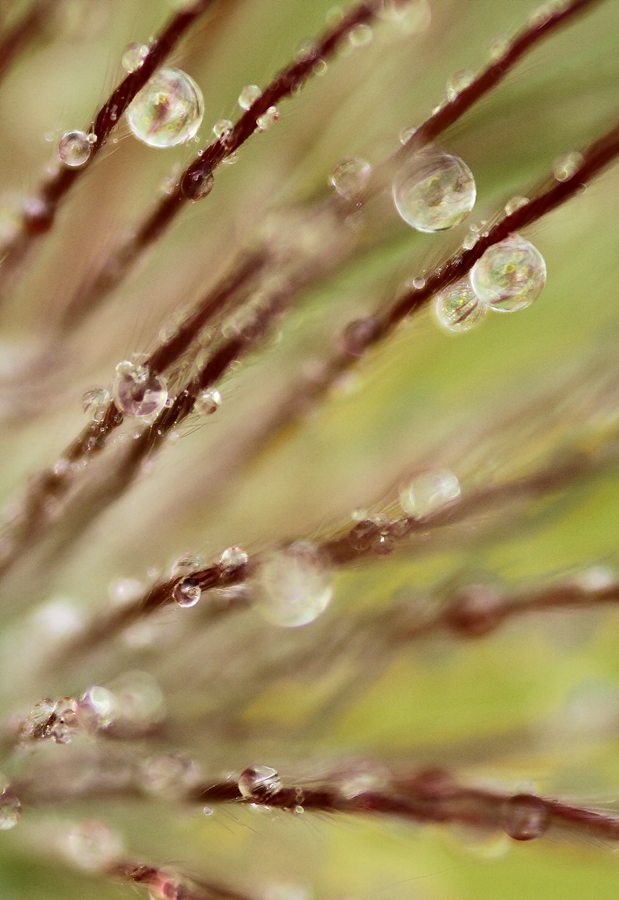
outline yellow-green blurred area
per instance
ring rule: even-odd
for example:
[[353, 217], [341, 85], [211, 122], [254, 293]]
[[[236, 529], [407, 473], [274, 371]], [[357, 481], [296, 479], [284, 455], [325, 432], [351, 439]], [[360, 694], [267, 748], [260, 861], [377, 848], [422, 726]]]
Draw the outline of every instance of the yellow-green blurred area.
[[[213, 417], [190, 417], [118, 501], [96, 514], [108, 472], [136, 429], [129, 423], [92, 468], [85, 471], [82, 501], [27, 553], [0, 586], [0, 717], [7, 723], [45, 696], [60, 698], [139, 670], [155, 678], [166, 706], [164, 722], [140, 740], [83, 739], [7, 756], [1, 766], [8, 779], [85, 776], [120, 766], [139, 772], [145, 760], [173, 750], [187, 751], [207, 779], [233, 776], [250, 764], [275, 766], [286, 784], [361, 759], [389, 769], [442, 766], [467, 783], [554, 796], [599, 809], [619, 809], [619, 610], [609, 606], [515, 616], [485, 637], [467, 638], [441, 631], [394, 646], [363, 625], [408, 597], [413, 618], [443, 603], [451, 585], [479, 578], [521, 593], [561, 579], [619, 579], [618, 166], [611, 166], [574, 198], [525, 231], [547, 261], [548, 283], [533, 307], [507, 316], [493, 312], [470, 334], [441, 330], [430, 306], [403, 324], [296, 420], [277, 430], [266, 428], [297, 380], [320, 368], [346, 324], [392, 302], [413, 278], [427, 277], [475, 229], [494, 221], [514, 195], [527, 196], [566, 153], [584, 148], [619, 120], [619, 3], [603, 0], [540, 43], [496, 88], [439, 139], [440, 147], [462, 157], [475, 175], [479, 199], [469, 219], [446, 234], [420, 234], [399, 219], [387, 184], [340, 228], [348, 230], [337, 253], [308, 213], [331, 195], [330, 174], [341, 158], [363, 157], [375, 168], [399, 147], [401, 129], [419, 126], [445, 98], [447, 79], [460, 69], [481, 70], [497, 47], [524, 26], [535, 7], [527, 0], [414, 0], [405, 23], [377, 21], [367, 47], [346, 47], [279, 108], [280, 121], [242, 146], [235, 164], [218, 168], [212, 195], [186, 208], [116, 290], [73, 331], [63, 328], [63, 313], [87, 278], [140, 222], [200, 148], [209, 143], [216, 120], [238, 117], [237, 96], [247, 83], [262, 87], [338, 14], [325, 0], [219, 0], [171, 57], [201, 85], [206, 111], [196, 142], [160, 151], [137, 142], [124, 121], [77, 185], [0, 308], [0, 500], [17, 501], [31, 473], [51, 464], [85, 424], [80, 397], [89, 388], [109, 385], [118, 361], [151, 351], [246, 247], [271, 234], [291, 257], [314, 247], [316, 267], [264, 341], [221, 382], [222, 406]], [[82, 872], [64, 857], [60, 837], [72, 821], [98, 819], [122, 835], [129, 858], [214, 880], [255, 900], [571, 900], [615, 898], [619, 867], [613, 847], [573, 836], [518, 844], [504, 835], [371, 817], [264, 811], [237, 805], [189, 808], [165, 796], [114, 796], [27, 806], [16, 829], [0, 833], [0, 900], [145, 897], [146, 891]], [[95, 613], [112, 609], [117, 579], [138, 579], [146, 586], [185, 552], [215, 559], [230, 545], [261, 554], [288, 540], [324, 540], [352, 524], [352, 511], [394, 512], [400, 486], [426, 466], [446, 468], [458, 475], [464, 500], [489, 487], [550, 470], [576, 451], [589, 461], [575, 478], [494, 506], [334, 573], [334, 599], [322, 618], [299, 629], [276, 628], [250, 609], [210, 623], [208, 594], [195, 609], [166, 609], [80, 659], [57, 659], [65, 638]], [[66, 130], [84, 129], [123, 74], [120, 59], [129, 42], [147, 43], [173, 11], [164, 0], [58, 0], [44, 28], [20, 54], [0, 83], [0, 238], [5, 239], [25, 198], [32, 195]], [[30, 4], [0, 1], [0, 35]]]

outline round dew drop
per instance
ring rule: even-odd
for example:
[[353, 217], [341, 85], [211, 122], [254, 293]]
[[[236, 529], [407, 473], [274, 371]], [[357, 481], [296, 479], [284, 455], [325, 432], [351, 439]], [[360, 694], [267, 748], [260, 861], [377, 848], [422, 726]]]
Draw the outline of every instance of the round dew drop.
[[183, 608], [190, 608], [194, 606], [199, 602], [201, 595], [201, 589], [198, 580], [192, 577], [187, 577], [178, 582], [173, 589], [173, 598], [178, 605]]
[[267, 621], [282, 627], [297, 627], [311, 623], [323, 613], [331, 601], [333, 594], [330, 575], [321, 562], [317, 548], [309, 542], [299, 542], [286, 549], [273, 553], [262, 565], [257, 574], [255, 582], [257, 608]]
[[393, 197], [397, 211], [407, 224], [422, 232], [436, 232], [450, 229], [464, 220], [473, 208], [476, 198], [476, 185], [472, 172], [460, 158], [440, 151], [418, 153], [407, 161], [396, 175], [393, 184]]
[[437, 296], [435, 304], [435, 313], [440, 324], [449, 331], [456, 332], [466, 332], [482, 323], [489, 307], [480, 301], [468, 282], [462, 282], [446, 289]]
[[61, 136], [58, 146], [58, 156], [61, 163], [70, 168], [78, 168], [84, 165], [90, 157], [92, 150], [92, 144], [87, 134], [82, 131], [70, 131]]
[[210, 415], [216, 412], [220, 407], [222, 400], [221, 393], [215, 389], [209, 389], [200, 393], [196, 399], [194, 406], [195, 412], [201, 415]]
[[451, 75], [447, 82], [446, 89], [447, 97], [449, 101], [453, 101], [463, 90], [471, 85], [475, 79], [475, 74], [470, 70], [459, 70]]
[[542, 291], [546, 281], [546, 265], [543, 257], [531, 243], [518, 235], [513, 235], [505, 240], [488, 248], [471, 270], [471, 284], [478, 298], [496, 310], [504, 312], [513, 312], [530, 306]]
[[266, 800], [282, 788], [282, 783], [276, 770], [267, 766], [256, 766], [245, 769], [238, 778], [238, 787], [242, 797], [248, 800], [257, 800], [262, 801]]
[[352, 158], [342, 159], [336, 166], [331, 176], [330, 182], [340, 196], [350, 198], [361, 192], [368, 180], [371, 174], [371, 167], [368, 162], [360, 158]]
[[141, 68], [149, 52], [149, 46], [139, 43], [130, 43], [123, 54], [121, 62], [123, 67], [127, 73], [131, 73]]
[[228, 139], [233, 129], [233, 123], [227, 119], [219, 119], [213, 126], [213, 132], [216, 138], [224, 138], [224, 141]]
[[204, 108], [202, 92], [194, 80], [183, 71], [170, 68], [161, 68], [136, 96], [127, 109], [127, 121], [135, 137], [152, 147], [165, 148], [185, 143], [195, 136], [202, 121]]
[[147, 367], [137, 366], [129, 361], [123, 361], [116, 368], [116, 376], [114, 382], [114, 396], [119, 409], [127, 416], [141, 418], [156, 415], [164, 408], [168, 395], [165, 379], [161, 376], [151, 373]]
[[399, 496], [400, 505], [404, 512], [416, 519], [423, 519], [438, 512], [458, 499], [462, 493], [458, 477], [450, 470], [437, 468], [423, 472], [416, 476], [408, 485], [401, 489]]
[[532, 795], [523, 794], [513, 796], [504, 802], [501, 812], [501, 823], [505, 831], [513, 840], [526, 841], [541, 837], [547, 830], [550, 824], [550, 813], [544, 801]]
[[248, 554], [240, 548], [235, 546], [232, 546], [223, 551], [220, 558], [219, 565], [224, 569], [228, 571], [232, 571], [248, 564], [249, 558]]
[[250, 84], [243, 88], [238, 98], [238, 104], [240, 108], [246, 111], [250, 109], [254, 102], [262, 96], [262, 91], [256, 84]]

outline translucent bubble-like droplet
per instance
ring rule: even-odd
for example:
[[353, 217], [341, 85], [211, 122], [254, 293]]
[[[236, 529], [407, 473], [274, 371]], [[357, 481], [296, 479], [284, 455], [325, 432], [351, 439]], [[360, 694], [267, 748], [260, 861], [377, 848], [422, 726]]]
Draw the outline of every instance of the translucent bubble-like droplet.
[[96, 388], [85, 392], [82, 398], [82, 407], [85, 414], [94, 422], [101, 422], [105, 416], [106, 409], [111, 399], [109, 392], [102, 388]]
[[371, 43], [374, 35], [371, 26], [366, 23], [361, 23], [354, 26], [350, 31], [348, 37], [349, 42], [352, 47], [357, 48], [365, 47]]
[[400, 143], [403, 145], [407, 143], [410, 139], [416, 133], [417, 129], [415, 126], [409, 126], [402, 129], [399, 136]]
[[360, 158], [353, 157], [341, 160], [336, 166], [332, 173], [330, 181], [338, 194], [346, 198], [350, 198], [361, 192], [370, 177], [371, 171], [371, 167], [368, 162]]
[[232, 546], [223, 551], [221, 555], [219, 565], [226, 570], [234, 570], [246, 565], [248, 563], [249, 557], [247, 553], [240, 548], [235, 546]]
[[476, 185], [472, 172], [459, 157], [436, 150], [416, 154], [404, 163], [393, 182], [393, 196], [396, 208], [405, 222], [421, 232], [436, 232], [450, 229], [465, 219], [473, 208], [476, 198]]
[[451, 75], [447, 81], [446, 90], [448, 100], [452, 101], [466, 88], [470, 86], [475, 79], [475, 74], [470, 70], [459, 70]]
[[61, 136], [58, 146], [58, 156], [61, 162], [66, 166], [72, 168], [77, 168], [84, 165], [88, 160], [92, 151], [92, 144], [87, 134], [82, 131], [70, 131]]
[[228, 138], [232, 131], [233, 127], [233, 123], [228, 119], [219, 119], [213, 126], [213, 133], [218, 138]]
[[583, 156], [579, 151], [572, 151], [560, 158], [555, 164], [553, 168], [553, 173], [554, 177], [557, 181], [564, 182], [569, 180], [575, 176], [585, 160]]
[[88, 730], [93, 731], [110, 726], [118, 717], [119, 712], [118, 701], [114, 693], [102, 686], [93, 685], [78, 699], [77, 710], [78, 721]]
[[210, 194], [216, 181], [210, 167], [205, 170], [192, 171], [185, 173], [181, 181], [181, 194], [188, 200], [192, 202], [197, 202]]
[[215, 389], [211, 389], [203, 391], [199, 394], [195, 401], [194, 408], [195, 412], [201, 415], [210, 415], [216, 412], [220, 406], [222, 401], [221, 393]]
[[79, 730], [78, 709], [78, 703], [74, 698], [68, 697], [63, 697], [55, 704], [54, 711], [53, 721], [50, 726], [50, 735], [56, 743], [64, 745], [70, 743]]
[[126, 72], [130, 73], [140, 69], [149, 53], [149, 46], [139, 43], [130, 43], [125, 50], [122, 56], [122, 65]]
[[176, 603], [181, 607], [186, 608], [190, 608], [194, 606], [199, 602], [202, 592], [198, 580], [192, 577], [187, 577], [178, 582], [173, 589], [173, 597]]
[[437, 296], [435, 303], [435, 310], [438, 321], [447, 330], [455, 332], [463, 332], [468, 331], [480, 324], [487, 312], [488, 306], [480, 301], [468, 282], [462, 282], [446, 289]]
[[10, 788], [4, 790], [0, 795], [0, 830], [9, 830], [15, 827], [18, 823], [21, 816], [21, 804], [18, 798], [12, 792]]
[[246, 111], [250, 109], [254, 102], [262, 96], [262, 92], [258, 85], [250, 84], [243, 88], [238, 98], [238, 104], [240, 108]]
[[129, 361], [125, 361], [116, 366], [116, 374], [114, 382], [114, 396], [120, 410], [126, 415], [132, 417], [146, 417], [158, 414], [164, 408], [168, 395], [165, 379], [161, 376], [150, 372], [149, 368], [142, 366], [137, 366]]
[[164, 68], [159, 70], [141, 91], [136, 96], [127, 109], [127, 121], [135, 137], [152, 147], [161, 148], [170, 147], [185, 143], [195, 136], [200, 126], [204, 110], [202, 92], [194, 80], [184, 72], [170, 68]]
[[550, 813], [544, 801], [532, 795], [520, 794], [512, 797], [504, 802], [501, 812], [501, 823], [506, 833], [515, 840], [526, 841], [541, 837], [546, 831], [550, 823]]
[[67, 837], [67, 852], [71, 860], [82, 870], [94, 872], [104, 870], [121, 857], [123, 850], [123, 844], [118, 834], [114, 832], [98, 820], [88, 820], [82, 822], [71, 829]]
[[400, 491], [399, 501], [404, 512], [416, 519], [425, 518], [441, 510], [459, 498], [461, 494], [461, 488], [458, 479], [454, 473], [446, 469], [437, 468], [428, 470], [419, 474], [406, 486]]
[[282, 784], [277, 771], [271, 767], [265, 766], [256, 766], [245, 769], [238, 778], [238, 785], [239, 791], [245, 799], [262, 801], [267, 800], [281, 789]]
[[524, 206], [528, 205], [529, 201], [527, 197], [517, 195], [512, 198], [506, 203], [504, 209], [507, 216], [511, 215], [519, 209], [524, 207]]
[[509, 312], [520, 310], [530, 306], [542, 291], [546, 281], [546, 267], [544, 259], [537, 249], [528, 241], [518, 235], [513, 235], [505, 240], [488, 248], [471, 270], [471, 284], [478, 298], [498, 311]]
[[205, 565], [205, 561], [202, 557], [187, 553], [177, 558], [172, 565], [170, 573], [172, 577], [176, 577], [184, 575], [189, 575], [203, 567]]
[[256, 606], [267, 621], [283, 627], [298, 627], [314, 621], [329, 606], [333, 593], [330, 575], [323, 565], [316, 547], [308, 542], [299, 542], [284, 550], [273, 553], [262, 565], [258, 572], [255, 584], [256, 590]]
[[256, 121], [258, 131], [262, 132], [266, 130], [278, 121], [280, 117], [279, 111], [276, 106], [270, 106], [265, 112], [265, 113], [258, 117]]
[[188, 789], [200, 780], [200, 770], [192, 758], [181, 750], [149, 759], [143, 765], [141, 771], [141, 782], [144, 789], [150, 793], [178, 797], [186, 793]]

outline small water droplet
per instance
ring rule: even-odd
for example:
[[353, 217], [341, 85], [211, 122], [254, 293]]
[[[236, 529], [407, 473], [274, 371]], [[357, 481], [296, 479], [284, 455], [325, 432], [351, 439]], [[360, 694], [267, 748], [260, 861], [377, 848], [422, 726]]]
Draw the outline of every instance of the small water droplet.
[[93, 685], [79, 698], [77, 706], [77, 714], [79, 722], [89, 731], [108, 728], [118, 718], [119, 710], [117, 696], [106, 688], [98, 685]]
[[149, 900], [181, 900], [185, 895], [185, 891], [180, 880], [175, 876], [165, 872], [159, 871], [150, 880], [148, 886], [148, 892]]
[[146, 366], [137, 366], [129, 361], [123, 361], [116, 366], [116, 375], [114, 381], [114, 396], [119, 409], [127, 416], [140, 418], [158, 415], [164, 407], [168, 396], [166, 384], [163, 376], [152, 373]]
[[184, 197], [192, 202], [196, 202], [204, 198], [210, 194], [216, 181], [210, 167], [188, 172], [183, 176], [181, 183], [181, 192]]
[[0, 795], [0, 830], [6, 831], [15, 827], [18, 823], [21, 816], [21, 804], [18, 798], [12, 792], [10, 788], [6, 788]]
[[471, 284], [476, 294], [481, 301], [490, 305], [493, 309], [504, 312], [510, 312], [523, 309], [531, 305], [541, 292], [546, 282], [546, 267], [544, 259], [537, 249], [528, 241], [516, 234], [499, 243], [488, 248], [483, 255], [475, 264], [471, 272]]
[[205, 816], [209, 817], [213, 815], [214, 814], [214, 810], [213, 808], [208, 806], [204, 806], [202, 811]]
[[443, 509], [458, 499], [461, 494], [461, 488], [458, 479], [454, 473], [447, 469], [435, 468], [419, 473], [404, 487], [400, 490], [399, 501], [404, 512], [416, 519], [423, 519]]
[[265, 766], [256, 766], [245, 769], [238, 778], [238, 787], [242, 797], [248, 800], [252, 800], [265, 801], [281, 790], [282, 784], [277, 771], [271, 767]]
[[148, 45], [140, 43], [130, 43], [125, 50], [121, 58], [122, 65], [126, 72], [131, 73], [141, 68], [149, 52]]
[[456, 72], [451, 75], [447, 81], [446, 90], [448, 100], [453, 101], [463, 90], [471, 85], [475, 79], [475, 74], [471, 70], [465, 69]]
[[88, 160], [92, 151], [92, 145], [87, 134], [82, 131], [70, 131], [61, 136], [58, 146], [58, 159], [66, 166], [72, 168], [77, 168], [83, 166]]
[[507, 216], [511, 215], [519, 209], [524, 207], [524, 206], [528, 205], [529, 201], [527, 197], [517, 195], [512, 198], [506, 203], [504, 209]]
[[121, 606], [128, 605], [139, 599], [144, 592], [144, 585], [140, 580], [132, 578], [118, 578], [111, 580], [108, 586], [108, 595], [112, 603], [116, 606]]
[[397, 211], [407, 224], [422, 232], [435, 232], [449, 229], [463, 221], [473, 208], [476, 198], [476, 186], [472, 172], [460, 158], [437, 150], [430, 150], [416, 154], [406, 161], [395, 177], [393, 184], [393, 196]]
[[368, 318], [356, 320], [348, 324], [338, 341], [341, 350], [348, 355], [355, 357], [361, 357], [379, 333], [379, 324], [376, 319], [370, 317], [366, 317]]
[[361, 48], [369, 45], [373, 39], [373, 31], [370, 25], [366, 23], [361, 23], [356, 25], [349, 31], [348, 38], [350, 45], [354, 48]]
[[170, 571], [171, 577], [175, 578], [179, 576], [183, 576], [190, 575], [199, 570], [205, 566], [205, 561], [203, 557], [187, 553], [177, 558], [173, 563]]
[[265, 113], [258, 117], [256, 121], [258, 131], [262, 132], [268, 129], [268, 128], [279, 120], [280, 116], [279, 112], [276, 106], [270, 106], [265, 112]]
[[120, 858], [123, 852], [123, 844], [118, 834], [112, 831], [98, 820], [87, 820], [73, 827], [67, 836], [66, 849], [71, 861], [81, 869], [92, 872], [102, 871]]
[[487, 314], [488, 306], [480, 301], [468, 282], [463, 281], [446, 289], [437, 296], [435, 303], [435, 310], [438, 321], [447, 330], [455, 332], [466, 332], [479, 325]]
[[136, 96], [129, 106], [126, 113], [128, 123], [135, 137], [152, 147], [165, 148], [185, 143], [195, 136], [201, 124], [204, 109], [202, 92], [194, 80], [184, 72], [170, 68], [161, 68]]
[[248, 554], [240, 548], [235, 546], [232, 546], [223, 551], [220, 558], [219, 565], [226, 570], [234, 570], [246, 565], [247, 565], [249, 558]]
[[233, 128], [233, 123], [228, 119], [223, 119], [223, 118], [216, 121], [212, 129], [214, 134], [218, 139], [222, 139], [226, 144], [231, 135]]
[[286, 549], [271, 554], [260, 567], [255, 580], [256, 606], [267, 621], [283, 627], [297, 627], [311, 623], [323, 613], [331, 601], [333, 594], [330, 575], [324, 566], [315, 545], [308, 542], [299, 542]]
[[186, 577], [177, 583], [173, 589], [173, 597], [176, 603], [181, 607], [186, 608], [190, 608], [194, 606], [199, 602], [202, 592], [198, 580], [192, 577]]
[[243, 88], [238, 98], [238, 104], [240, 108], [246, 111], [250, 109], [253, 104], [262, 96], [262, 92], [259, 86], [251, 83]]
[[371, 174], [371, 167], [369, 163], [361, 158], [352, 157], [341, 160], [334, 169], [330, 179], [330, 182], [338, 194], [346, 198], [350, 198], [361, 192], [368, 180]]
[[504, 35], [500, 35], [491, 40], [489, 51], [490, 60], [497, 63], [506, 53], [510, 45], [510, 41], [508, 37]]
[[520, 794], [511, 797], [504, 802], [501, 812], [501, 820], [504, 830], [513, 840], [526, 841], [541, 837], [549, 827], [550, 821], [550, 813], [544, 801], [532, 795]]
[[399, 138], [401, 144], [404, 145], [409, 141], [418, 130], [415, 126], [408, 126], [403, 129], [400, 133]]
[[82, 407], [85, 414], [94, 422], [100, 422], [104, 419], [107, 407], [111, 399], [109, 392], [102, 388], [97, 388], [86, 391], [82, 397]]
[[573, 178], [577, 173], [584, 161], [583, 155], [577, 151], [572, 151], [561, 157], [555, 164], [553, 168], [553, 173], [554, 177], [557, 181], [564, 182]]
[[50, 723], [50, 737], [58, 744], [66, 745], [70, 743], [79, 730], [78, 709], [78, 703], [74, 698], [68, 697], [63, 697], [55, 704], [53, 712], [54, 714], [53, 722]]
[[413, 287], [417, 290], [422, 290], [424, 287], [425, 289], [426, 281], [425, 277], [421, 276], [418, 276], [413, 278], [412, 283]]
[[198, 783], [200, 776], [199, 768], [191, 757], [182, 751], [176, 751], [147, 759], [140, 771], [140, 781], [144, 789], [150, 794], [172, 797], [181, 797], [193, 786]]
[[201, 415], [211, 415], [219, 409], [222, 401], [221, 393], [216, 389], [209, 389], [200, 393], [195, 400], [194, 407], [195, 412]]

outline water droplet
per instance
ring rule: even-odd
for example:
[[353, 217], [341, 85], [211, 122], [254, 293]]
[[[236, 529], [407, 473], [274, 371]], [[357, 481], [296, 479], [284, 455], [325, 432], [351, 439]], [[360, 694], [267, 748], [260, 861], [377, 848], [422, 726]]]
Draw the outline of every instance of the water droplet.
[[148, 45], [137, 43], [130, 43], [125, 50], [122, 56], [122, 65], [126, 72], [131, 73], [141, 68], [149, 52]]
[[355, 320], [348, 325], [338, 340], [339, 345], [342, 351], [347, 354], [354, 357], [361, 357], [379, 333], [379, 324], [375, 318], [368, 317], [364, 319]]
[[557, 181], [564, 182], [573, 178], [577, 173], [584, 161], [583, 155], [577, 151], [572, 151], [561, 157], [555, 164], [553, 168], [553, 173], [554, 177]]
[[529, 201], [526, 197], [517, 195], [512, 198], [506, 203], [504, 209], [507, 216], [511, 215], [519, 209], [524, 207], [524, 206], [528, 205]]
[[426, 286], [426, 280], [423, 276], [413, 277], [412, 283], [413, 287], [417, 290], [421, 290]]
[[187, 553], [176, 559], [172, 565], [170, 572], [172, 578], [180, 576], [190, 575], [204, 567], [205, 561], [203, 557], [194, 555]]
[[547, 0], [547, 2], [542, 3], [530, 13], [528, 20], [529, 25], [535, 27], [540, 27], [547, 23], [553, 16], [558, 14], [564, 10], [568, 5], [566, 0]]
[[448, 100], [453, 101], [463, 90], [471, 85], [475, 79], [475, 74], [470, 70], [460, 70], [452, 74], [447, 81], [446, 90]]
[[18, 798], [12, 792], [8, 787], [0, 795], [0, 830], [6, 831], [15, 827], [18, 823], [21, 816], [21, 804]]
[[404, 145], [409, 141], [418, 130], [415, 126], [408, 126], [403, 129], [400, 133], [399, 138], [401, 144]]
[[213, 134], [219, 139], [223, 139], [223, 141], [227, 143], [233, 129], [233, 123], [228, 119], [219, 119], [213, 126]]
[[213, 808], [208, 806], [204, 806], [202, 811], [205, 816], [209, 817], [213, 815], [214, 814], [214, 810]]
[[152, 147], [165, 148], [185, 143], [195, 136], [200, 126], [204, 112], [202, 92], [194, 80], [184, 72], [170, 68], [161, 68], [136, 96], [127, 109], [127, 121], [135, 137]]
[[137, 366], [129, 361], [123, 361], [116, 366], [116, 376], [114, 380], [114, 396], [119, 408], [125, 415], [133, 417], [146, 417], [158, 414], [164, 408], [168, 395], [166, 384], [163, 376], [152, 373], [146, 366]]
[[79, 730], [78, 709], [78, 704], [76, 700], [70, 697], [63, 697], [56, 703], [53, 711], [54, 715], [53, 720], [50, 724], [50, 736], [56, 743], [64, 745], [70, 743]]
[[115, 694], [106, 688], [98, 685], [92, 685], [78, 700], [77, 710], [78, 720], [87, 730], [92, 731], [106, 728], [115, 722], [119, 715], [118, 702]]
[[88, 160], [92, 151], [92, 145], [87, 134], [82, 131], [71, 131], [64, 134], [60, 139], [58, 146], [58, 159], [66, 166], [72, 168], [77, 168], [84, 165]]
[[416, 0], [382, 0], [376, 13], [377, 17], [383, 20], [395, 23], [402, 23], [415, 9], [424, 5]]
[[461, 494], [461, 488], [458, 479], [454, 473], [446, 469], [437, 468], [427, 470], [416, 475], [410, 483], [400, 490], [399, 501], [404, 512], [416, 519], [425, 518], [443, 509], [459, 498]]
[[465, 219], [473, 208], [476, 198], [476, 186], [472, 172], [460, 158], [437, 150], [431, 150], [418, 153], [406, 161], [395, 177], [393, 184], [393, 197], [397, 210], [405, 222], [421, 232], [435, 232], [450, 229]]
[[256, 766], [245, 769], [238, 778], [238, 789], [244, 799], [263, 801], [267, 800], [282, 788], [282, 784], [277, 771], [271, 767], [265, 766]]
[[201, 392], [195, 400], [194, 407], [195, 412], [201, 415], [210, 415], [216, 412], [220, 406], [222, 401], [221, 393], [215, 389], [210, 389]]
[[262, 565], [258, 571], [255, 584], [256, 590], [256, 606], [268, 622], [284, 627], [297, 627], [313, 622], [328, 606], [332, 598], [333, 592], [330, 575], [323, 565], [316, 547], [308, 542], [299, 542], [286, 549], [273, 553]]
[[371, 174], [371, 167], [368, 162], [360, 158], [355, 157], [342, 159], [337, 165], [333, 171], [330, 181], [338, 194], [346, 198], [350, 198], [361, 192], [368, 180]]
[[497, 628], [500, 624], [503, 617], [502, 613], [503, 593], [497, 586], [490, 583], [473, 583], [457, 589], [449, 598], [445, 614], [446, 622], [455, 632], [466, 637], [476, 637], [485, 635]]
[[181, 192], [185, 199], [196, 202], [204, 198], [210, 194], [214, 186], [215, 182], [214, 176], [210, 167], [188, 172], [183, 176], [181, 183]]
[[148, 886], [148, 892], [149, 900], [180, 900], [186, 895], [180, 879], [175, 876], [165, 872], [159, 871], [150, 880]]
[[141, 768], [140, 777], [141, 784], [147, 792], [172, 797], [181, 797], [200, 780], [200, 772], [199, 768], [191, 757], [182, 751], [176, 751], [148, 759]]
[[279, 112], [276, 106], [270, 106], [265, 112], [265, 113], [258, 117], [256, 121], [258, 131], [262, 132], [268, 129], [268, 128], [279, 120], [280, 116]]
[[506, 833], [515, 840], [526, 841], [541, 837], [549, 827], [550, 821], [550, 813], [544, 801], [532, 795], [520, 794], [511, 797], [504, 802], [501, 812], [501, 823]]
[[202, 592], [198, 580], [192, 577], [187, 577], [178, 582], [173, 589], [173, 597], [176, 603], [181, 607], [186, 608], [190, 608], [194, 606], [199, 602]]
[[505, 240], [488, 248], [483, 255], [475, 264], [471, 272], [471, 284], [478, 298], [498, 311], [509, 312], [520, 310], [530, 306], [542, 291], [546, 281], [546, 267], [544, 259], [537, 249], [528, 241], [518, 235], [513, 235]]
[[463, 281], [446, 289], [437, 296], [435, 303], [435, 311], [439, 323], [449, 331], [458, 332], [466, 332], [479, 325], [486, 315], [488, 307], [485, 303], [480, 302], [477, 296], [468, 282]]
[[371, 26], [365, 23], [361, 23], [356, 25], [349, 31], [348, 40], [351, 46], [355, 48], [361, 48], [370, 44], [374, 36]]
[[240, 548], [235, 546], [232, 546], [223, 551], [220, 558], [219, 564], [223, 569], [230, 570], [234, 570], [246, 565], [248, 564], [249, 558], [248, 554]]
[[104, 419], [106, 410], [111, 398], [110, 394], [107, 390], [100, 388], [95, 388], [85, 392], [82, 398], [82, 407], [85, 414], [94, 422], [100, 422]]
[[94, 872], [104, 870], [121, 857], [123, 850], [123, 844], [118, 834], [112, 831], [98, 820], [87, 820], [73, 827], [67, 836], [66, 848], [71, 861], [83, 870]]
[[112, 580], [108, 586], [108, 595], [112, 603], [117, 606], [129, 605], [140, 598], [144, 592], [144, 585], [140, 580], [132, 578], [118, 578]]
[[497, 63], [506, 53], [510, 46], [510, 42], [508, 37], [504, 35], [500, 35], [491, 40], [489, 50], [490, 60]]
[[262, 96], [262, 92], [258, 85], [250, 84], [243, 88], [238, 98], [238, 104], [240, 108], [246, 111], [250, 109], [254, 102]]

